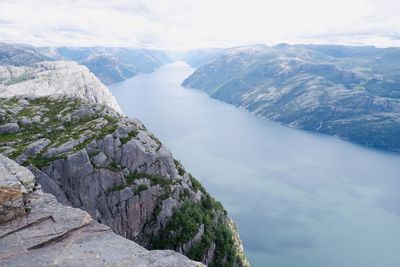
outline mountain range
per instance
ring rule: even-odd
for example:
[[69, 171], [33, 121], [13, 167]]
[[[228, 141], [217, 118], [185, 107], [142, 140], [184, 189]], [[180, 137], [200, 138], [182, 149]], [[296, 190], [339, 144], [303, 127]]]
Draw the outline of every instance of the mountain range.
[[[400, 151], [400, 142], [398, 138], [400, 134], [400, 48], [378, 48], [370, 46], [359, 47], [330, 45], [295, 45], [281, 44], [276, 46], [254, 45], [222, 49], [197, 68], [195, 72], [183, 81], [182, 85], [207, 92], [210, 96], [243, 108], [255, 114], [281, 123], [288, 126], [329, 134], [356, 143], [394, 151]], [[196, 58], [200, 61], [206, 57], [200, 53]], [[196, 61], [191, 57], [189, 63]]]
[[172, 62], [172, 60], [165, 52], [156, 50], [113, 47], [36, 47], [29, 45], [0, 43], [0, 65], [25, 66], [29, 66], [33, 63], [44, 61], [55, 60], [74, 61], [87, 67], [94, 74], [106, 85], [122, 81], [135, 76], [140, 73], [148, 73], [153, 71], [164, 64]]

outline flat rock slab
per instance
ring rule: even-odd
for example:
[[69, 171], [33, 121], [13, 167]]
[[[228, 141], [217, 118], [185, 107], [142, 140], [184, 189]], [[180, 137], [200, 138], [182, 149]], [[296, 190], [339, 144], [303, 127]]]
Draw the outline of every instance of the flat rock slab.
[[[52, 194], [43, 193], [39, 188], [32, 192], [31, 185], [34, 181], [32, 173], [27, 169], [0, 155], [0, 186], [6, 187], [11, 190], [17, 190], [21, 199], [21, 208], [28, 208], [28, 213], [21, 213], [6, 222], [0, 223], [0, 266], [139, 266], [157, 266], [161, 267], [176, 266], [204, 266], [203, 264], [195, 262], [176, 252], [169, 250], [150, 251], [131, 241], [116, 234], [108, 227], [93, 220], [88, 213], [82, 210], [60, 204]], [[22, 188], [24, 188], [24, 200], [22, 203]], [[23, 187], [27, 185], [28, 189]]]

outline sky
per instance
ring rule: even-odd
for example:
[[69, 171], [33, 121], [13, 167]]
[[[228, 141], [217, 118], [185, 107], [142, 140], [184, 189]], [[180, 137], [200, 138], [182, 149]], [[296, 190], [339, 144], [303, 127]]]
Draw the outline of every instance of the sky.
[[121, 0], [117, 1], [99, 0], [88, 0], [84, 1], [74, 0], [0, 0], [0, 41], [9, 42], [27, 43], [40, 46], [107, 46], [140, 47], [173, 50], [183, 50], [207, 47], [228, 47], [249, 44], [261, 43], [269, 45], [280, 43], [306, 43], [360, 45], [373, 45], [381, 47], [400, 46], [400, 0], [394, 0], [184, 0]]

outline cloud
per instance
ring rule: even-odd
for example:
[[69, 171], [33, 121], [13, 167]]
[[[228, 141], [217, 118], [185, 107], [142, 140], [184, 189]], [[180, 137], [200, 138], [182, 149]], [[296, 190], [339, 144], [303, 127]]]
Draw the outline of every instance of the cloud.
[[296, 43], [304, 42], [358, 44], [373, 44], [382, 46], [399, 45], [399, 38], [393, 38], [393, 33], [399, 32], [400, 18], [400, 3], [396, 0], [328, 0], [238, 0], [234, 1], [228, 0], [120, 0], [116, 1], [104, 0], [73, 1], [69, 0], [26, 0], [0, 1], [0, 40], [7, 41], [32, 43], [38, 45], [107, 46], [145, 47], [167, 49], [184, 49], [208, 46], [231, 46], [252, 43], [263, 43], [272, 44], [281, 42]]

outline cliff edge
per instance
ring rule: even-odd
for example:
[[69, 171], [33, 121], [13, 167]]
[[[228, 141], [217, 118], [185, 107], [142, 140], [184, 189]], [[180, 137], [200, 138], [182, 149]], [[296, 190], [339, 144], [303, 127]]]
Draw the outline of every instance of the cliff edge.
[[0, 154], [0, 265], [5, 266], [155, 266], [182, 266], [199, 267], [205, 265], [190, 260], [185, 256], [170, 250], [161, 250], [149, 251], [135, 243], [113, 233], [110, 228], [93, 220], [87, 212], [60, 204], [54, 196], [42, 192], [40, 186], [36, 184], [34, 176], [30, 171]]

